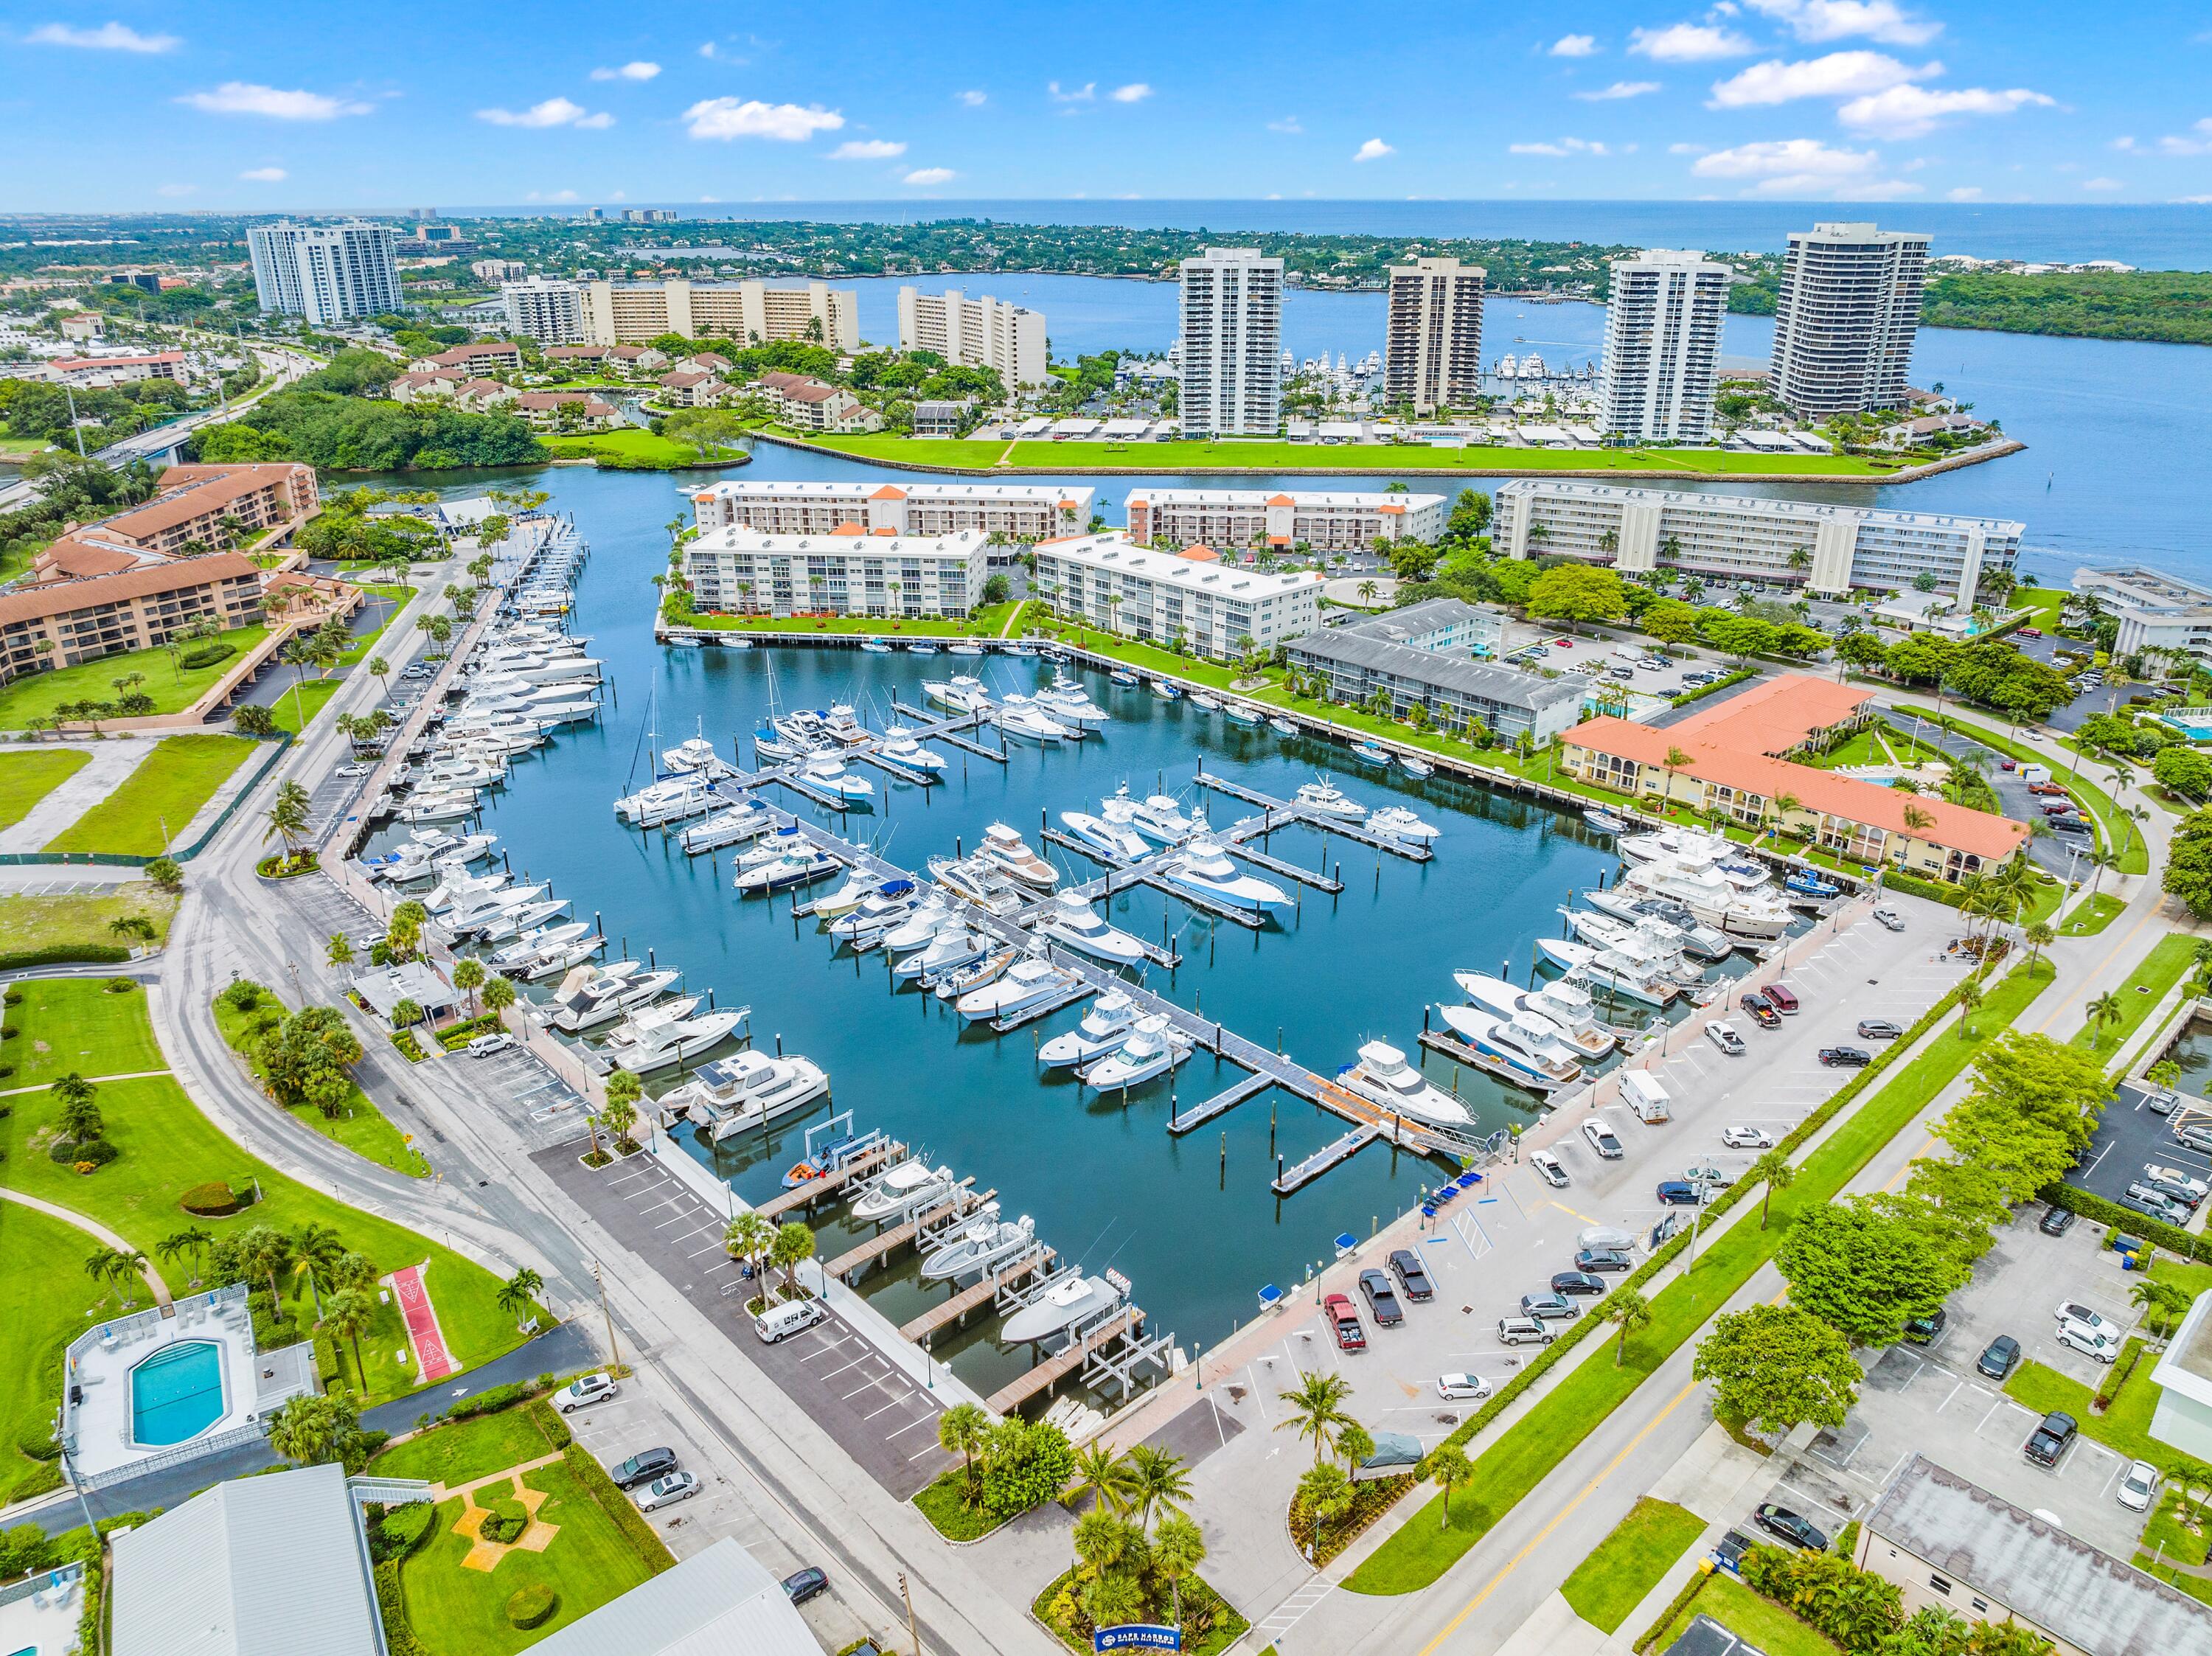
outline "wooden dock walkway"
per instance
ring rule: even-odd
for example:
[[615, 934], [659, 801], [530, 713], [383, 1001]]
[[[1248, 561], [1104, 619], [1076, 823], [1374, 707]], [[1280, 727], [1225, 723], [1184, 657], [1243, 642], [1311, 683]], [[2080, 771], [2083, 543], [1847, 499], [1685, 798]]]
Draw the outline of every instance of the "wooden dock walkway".
[[1256, 833], [1297, 823], [1416, 862], [1431, 861], [1434, 853], [1428, 846], [1379, 834], [1352, 822], [1273, 797], [1200, 769], [1194, 779], [1200, 786], [1260, 807], [1267, 821]]
[[1144, 1312], [1133, 1306], [1125, 1306], [1108, 1316], [1101, 1325], [996, 1392], [987, 1401], [987, 1407], [1002, 1416], [1014, 1412], [1024, 1402], [1048, 1390], [1097, 1352], [1126, 1334], [1132, 1334], [1144, 1324]]
[[1280, 1173], [1270, 1184], [1277, 1196], [1287, 1196], [1348, 1158], [1373, 1141], [1389, 1136], [1382, 1125], [1364, 1123]]
[[833, 1259], [823, 1268], [830, 1275], [842, 1278], [851, 1270], [861, 1265], [878, 1262], [896, 1250], [914, 1241], [933, 1226], [949, 1219], [963, 1217], [996, 1194], [995, 1190], [977, 1195], [963, 1188], [953, 1197], [928, 1211], [906, 1222]]
[[1170, 1135], [1179, 1137], [1208, 1123], [1238, 1105], [1265, 1092], [1276, 1084], [1274, 1078], [1266, 1074], [1253, 1074], [1189, 1110], [1172, 1113], [1169, 1126]]
[[805, 1208], [866, 1177], [906, 1151], [904, 1143], [880, 1145], [836, 1170], [781, 1192], [757, 1206], [755, 1211], [771, 1221], [793, 1210]]
[[983, 1279], [898, 1328], [901, 1338], [924, 1344], [936, 1331], [957, 1323], [979, 1307], [992, 1303], [1003, 1287], [1024, 1279], [1054, 1263], [1058, 1256], [1050, 1247], [1039, 1247], [1011, 1265], [986, 1276]]

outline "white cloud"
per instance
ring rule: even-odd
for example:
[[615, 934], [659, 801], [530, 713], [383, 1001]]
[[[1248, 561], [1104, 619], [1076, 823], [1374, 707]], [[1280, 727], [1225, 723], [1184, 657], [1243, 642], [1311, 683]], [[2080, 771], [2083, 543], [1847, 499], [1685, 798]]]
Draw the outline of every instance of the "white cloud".
[[212, 90], [183, 94], [176, 101], [205, 112], [259, 116], [277, 120], [319, 121], [371, 113], [374, 105], [301, 90], [283, 90], [256, 83], [228, 82]]
[[1978, 202], [1983, 198], [1983, 189], [1978, 186], [1960, 186], [1947, 191], [1947, 199], [1955, 203]]
[[2175, 204], [2212, 204], [2212, 194], [2201, 194], [2173, 198]]
[[281, 167], [269, 166], [243, 171], [238, 175], [242, 180], [270, 183], [284, 181], [289, 176], [286, 169]]
[[1564, 157], [1577, 155], [1602, 156], [1610, 153], [1606, 144], [1599, 141], [1588, 141], [1574, 137], [1565, 137], [1556, 143], [1537, 142], [1516, 143], [1509, 145], [1509, 153], [1515, 155]]
[[906, 153], [908, 145], [903, 142], [884, 140], [852, 140], [842, 143], [830, 153], [829, 158], [835, 160], [882, 160], [896, 158]]
[[1096, 82], [1087, 82], [1077, 88], [1064, 90], [1057, 79], [1048, 82], [1048, 94], [1053, 101], [1062, 103], [1088, 102], [1096, 100]]
[[1632, 30], [1631, 52], [1662, 62], [1685, 63], [1715, 60], [1747, 55], [1754, 49], [1749, 40], [1724, 27], [1680, 23], [1656, 29], [1639, 27]]
[[1266, 125], [1268, 130], [1286, 135], [1303, 135], [1304, 130], [1297, 116], [1291, 115], [1278, 120], [1267, 122]]
[[805, 142], [817, 131], [836, 130], [846, 124], [842, 113], [816, 106], [804, 106], [724, 97], [696, 102], [684, 113], [693, 138], [729, 140], [743, 137], [760, 137], [782, 142]]
[[1153, 88], [1147, 83], [1137, 82], [1122, 86], [1113, 90], [1109, 95], [1113, 101], [1127, 104], [1140, 102], [1152, 95]]
[[1355, 153], [1352, 159], [1355, 162], [1365, 162], [1386, 157], [1395, 153], [1395, 148], [1378, 137], [1371, 137], [1364, 143]]
[[2123, 181], [2107, 177], [2100, 176], [2084, 181], [2081, 186], [2083, 190], [2101, 192], [2118, 191], [2125, 187]]
[[588, 114], [582, 106], [562, 96], [555, 96], [519, 112], [497, 107], [477, 111], [478, 119], [497, 125], [540, 129], [568, 126], [599, 130], [613, 124], [613, 118], [607, 113]]
[[656, 63], [641, 60], [631, 62], [617, 67], [597, 67], [590, 72], [590, 79], [601, 82], [621, 80], [642, 82], [654, 79], [661, 71], [661, 66]]
[[1577, 100], [1587, 101], [1601, 101], [1627, 100], [1662, 90], [1661, 83], [1649, 81], [1616, 81], [1606, 88], [1572, 94]]
[[1592, 35], [1571, 33], [1562, 37], [1549, 48], [1548, 55], [1559, 58], [1579, 58], [1595, 55], [1599, 50]]
[[1944, 65], [1934, 61], [1916, 69], [1883, 53], [1854, 49], [1796, 63], [1774, 60], [1756, 64], [1715, 85], [1709, 107], [1723, 108], [1776, 105], [1802, 98], [1857, 96], [1882, 91], [1918, 79], [1942, 76]]
[[1838, 110], [1838, 118], [1844, 125], [1874, 136], [1900, 138], [1917, 136], [1933, 130], [1945, 117], [1960, 115], [2004, 115], [2027, 106], [2055, 106], [2055, 99], [2026, 88], [1996, 90], [1978, 88], [1932, 89], [1909, 83], [1849, 101]]
[[32, 31], [25, 39], [30, 43], [94, 50], [119, 51], [142, 54], [161, 54], [173, 50], [182, 43], [178, 37], [164, 34], [144, 35], [122, 23], [111, 21], [94, 28], [79, 27], [60, 23], [48, 23]]
[[1936, 37], [1943, 28], [1942, 22], [1910, 15], [1891, 0], [1745, 0], [1754, 11], [1785, 24], [1797, 39], [1815, 43], [1861, 36], [1888, 45], [1920, 45]]
[[988, 100], [987, 94], [978, 89], [968, 89], [957, 92], [954, 94], [955, 100], [965, 106], [972, 108], [982, 106]]
[[947, 183], [957, 175], [952, 169], [941, 167], [933, 167], [915, 169], [905, 174], [902, 182], [913, 186], [930, 186]]
[[535, 202], [571, 203], [578, 199], [578, 193], [574, 189], [564, 189], [550, 192], [530, 191], [526, 197], [526, 200]]
[[1693, 163], [1692, 173], [1698, 177], [1745, 181], [1747, 194], [1786, 197], [1823, 197], [1857, 200], [1888, 199], [1919, 192], [1919, 186], [1882, 177], [1879, 152], [1832, 147], [1812, 138], [1752, 143], [1706, 155]]
[[574, 124], [578, 130], [605, 130], [616, 124], [616, 118], [609, 112], [599, 112], [585, 116]]
[[2176, 156], [2196, 156], [2212, 152], [2212, 117], [2195, 122], [2189, 134], [2160, 136], [2153, 146], [2145, 146], [2131, 136], [2124, 136], [2115, 140], [2112, 148], [2124, 152], [2142, 153], [2154, 148], [2158, 154]]
[[1668, 153], [1680, 155], [1700, 155], [1708, 153], [1709, 146], [1685, 142], [1678, 142], [1668, 145]]
[[198, 185], [190, 184], [166, 184], [158, 187], [157, 193], [165, 197], [172, 198], [187, 197], [197, 192]]

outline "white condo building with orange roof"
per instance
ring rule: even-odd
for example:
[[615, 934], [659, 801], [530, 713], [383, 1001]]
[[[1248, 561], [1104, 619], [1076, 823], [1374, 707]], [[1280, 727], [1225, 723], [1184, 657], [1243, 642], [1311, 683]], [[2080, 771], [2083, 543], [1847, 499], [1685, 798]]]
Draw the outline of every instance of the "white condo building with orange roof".
[[736, 525], [705, 530], [684, 547], [682, 573], [700, 610], [744, 614], [929, 617], [964, 616], [978, 599], [988, 574], [987, 537], [974, 530], [940, 535], [907, 534], [847, 521], [824, 532], [775, 533]]
[[1163, 540], [1181, 546], [1201, 542], [1224, 549], [1259, 549], [1287, 551], [1303, 543], [1316, 550], [1349, 550], [1364, 548], [1376, 539], [1435, 542], [1445, 527], [1448, 501], [1442, 494], [1380, 492], [1333, 492], [1139, 488], [1127, 498], [1129, 538], [1142, 545]]
[[851, 524], [873, 534], [938, 535], [970, 531], [1025, 541], [1083, 532], [1089, 526], [1097, 490], [1054, 483], [879, 483], [789, 480], [768, 482], [726, 482], [696, 490], [692, 496], [697, 524], [702, 530], [735, 525], [781, 534], [826, 534]]

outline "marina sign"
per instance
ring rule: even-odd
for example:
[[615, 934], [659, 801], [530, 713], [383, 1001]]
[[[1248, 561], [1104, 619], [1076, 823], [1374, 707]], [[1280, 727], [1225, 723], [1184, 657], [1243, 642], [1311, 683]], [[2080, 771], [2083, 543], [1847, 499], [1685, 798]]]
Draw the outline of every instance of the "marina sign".
[[1178, 1627], [1154, 1624], [1125, 1624], [1096, 1629], [1094, 1633], [1094, 1652], [1099, 1653], [1125, 1649], [1181, 1650], [1181, 1634]]

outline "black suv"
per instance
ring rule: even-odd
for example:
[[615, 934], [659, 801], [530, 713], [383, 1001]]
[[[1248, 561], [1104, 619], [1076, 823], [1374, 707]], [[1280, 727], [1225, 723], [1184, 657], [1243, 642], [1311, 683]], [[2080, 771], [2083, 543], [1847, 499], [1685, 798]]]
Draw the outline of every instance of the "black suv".
[[1947, 1325], [1948, 1314], [1944, 1308], [1939, 1307], [1930, 1316], [1911, 1319], [1905, 1323], [1903, 1331], [1905, 1338], [1913, 1343], [1924, 1345], [1932, 1344], [1941, 1334]]
[[610, 1469], [609, 1476], [617, 1487], [627, 1489], [648, 1483], [679, 1470], [678, 1458], [672, 1448], [656, 1447], [633, 1456]]
[[1808, 1551], [1826, 1551], [1829, 1540], [1823, 1532], [1801, 1514], [1774, 1503], [1765, 1503], [1759, 1507], [1753, 1514], [1755, 1522], [1771, 1533], [1795, 1546]]
[[1872, 1063], [1871, 1054], [1862, 1049], [1847, 1046], [1838, 1046], [1819, 1050], [1818, 1061], [1826, 1067], [1863, 1067]]
[[1387, 1263], [1398, 1281], [1400, 1290], [1407, 1300], [1417, 1303], [1425, 1302], [1433, 1298], [1433, 1289], [1419, 1258], [1412, 1250], [1401, 1248], [1388, 1254]]
[[2048, 1209], [2039, 1225], [2039, 1229], [2044, 1234], [2053, 1236], [2063, 1235], [2075, 1222], [2075, 1216], [2071, 1210], [2054, 1205]]
[[2078, 1433], [2078, 1423], [2073, 1416], [2063, 1411], [2054, 1411], [2045, 1416], [2033, 1433], [2024, 1447], [2027, 1458], [2045, 1466], [2054, 1466]]
[[1382, 1326], [1393, 1326], [1403, 1322], [1403, 1314], [1389, 1277], [1380, 1270], [1370, 1269], [1359, 1272], [1358, 1285], [1376, 1322]]

